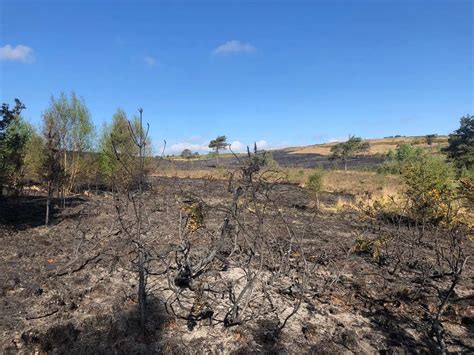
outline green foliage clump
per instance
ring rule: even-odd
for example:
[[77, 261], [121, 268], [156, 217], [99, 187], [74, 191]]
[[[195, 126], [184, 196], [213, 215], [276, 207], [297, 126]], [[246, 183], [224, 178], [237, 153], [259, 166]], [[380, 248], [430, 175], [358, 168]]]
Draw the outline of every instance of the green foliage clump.
[[13, 189], [18, 192], [21, 187], [21, 182], [24, 176], [25, 170], [25, 158], [29, 141], [32, 135], [33, 130], [31, 126], [20, 117], [19, 117], [9, 123], [9, 124], [4, 132], [0, 146], [0, 170], [3, 182], [8, 184]]
[[402, 143], [397, 146], [395, 151], [391, 150], [390, 149], [386, 156], [386, 162], [378, 170], [378, 172], [383, 173], [400, 174], [406, 166], [415, 162], [423, 155], [423, 149], [419, 147], [415, 147], [411, 144], [407, 143]]
[[57, 145], [58, 153], [61, 157], [61, 163], [64, 174], [61, 185], [65, 192], [70, 192], [78, 187], [78, 178], [83, 170], [87, 167], [84, 157], [85, 153], [92, 151], [94, 139], [95, 135], [90, 113], [83, 99], [73, 92], [69, 95], [62, 93], [57, 97], [52, 96], [49, 106], [43, 115], [44, 128], [48, 130], [47, 134], [54, 134]]
[[15, 98], [15, 107], [11, 109], [9, 108], [9, 104], [3, 103], [0, 109], [0, 142], [4, 137], [5, 131], [10, 124], [16, 119], [20, 116], [21, 112], [25, 107], [23, 103], [19, 99]]
[[193, 154], [191, 150], [189, 149], [184, 149], [181, 153], [181, 157], [189, 160], [189, 159], [193, 158]]
[[370, 146], [368, 142], [362, 140], [362, 138], [353, 136], [349, 136], [349, 139], [345, 142], [338, 143], [331, 147], [331, 159], [341, 159], [344, 163], [344, 170], [347, 171], [347, 163], [348, 159], [359, 153], [364, 152], [369, 150]]
[[318, 209], [319, 207], [319, 195], [323, 188], [323, 184], [324, 174], [323, 170], [318, 170], [308, 176], [307, 187], [307, 188], [312, 198], [314, 198], [316, 202], [317, 206]]
[[278, 162], [274, 159], [273, 154], [272, 152], [265, 151], [263, 157], [263, 165], [267, 167], [268, 168], [278, 168], [279, 166]]
[[227, 142], [227, 140], [226, 136], [222, 135], [224, 136], [219, 136], [215, 139], [210, 141], [209, 145], [208, 147], [214, 150], [216, 154], [217, 166], [219, 165], [219, 151], [222, 150], [226, 150], [229, 145]]
[[[122, 109], [118, 109], [113, 117], [111, 125], [106, 125], [103, 127], [102, 136], [99, 143], [100, 157], [100, 170], [102, 177], [108, 184], [120, 189], [127, 189], [136, 184], [138, 177], [131, 176], [130, 172], [135, 172], [140, 170], [136, 167], [139, 163], [138, 158], [139, 150], [130, 131], [130, 127], [138, 135], [145, 135], [144, 130], [140, 131], [140, 125], [137, 116], [130, 123], [126, 114]], [[151, 159], [146, 159], [145, 171], [150, 169]], [[148, 148], [144, 151], [147, 158], [152, 154], [149, 148]], [[146, 142], [146, 148], [151, 146], [150, 142]]]
[[26, 145], [26, 138], [27, 133], [24, 128], [25, 123], [20, 121], [20, 116], [21, 112], [25, 107], [20, 100], [15, 99], [15, 107], [11, 109], [9, 108], [9, 104], [3, 103], [0, 109], [0, 195], [3, 191], [3, 185], [6, 183], [12, 187], [12, 182], [16, 180], [13, 176], [21, 167], [18, 166], [22, 161], [21, 157], [23, 153], [24, 146]]
[[443, 151], [447, 154], [449, 159], [453, 161], [458, 169], [462, 169], [463, 167], [469, 170], [474, 169], [474, 116], [466, 115], [460, 119], [460, 128], [449, 135], [448, 142], [448, 146]]
[[413, 218], [424, 224], [428, 222], [436, 223], [443, 222], [449, 223], [453, 218], [456, 212], [453, 205], [456, 195], [455, 172], [453, 166], [445, 161], [442, 157], [423, 154], [416, 160], [404, 166], [401, 173], [406, 186], [405, 196], [407, 200], [409, 212]]
[[25, 150], [25, 176], [29, 177], [32, 181], [40, 181], [42, 172], [42, 167], [44, 163], [45, 156], [44, 155], [45, 150], [45, 146], [43, 138], [33, 129], [31, 131], [31, 135], [26, 145]]

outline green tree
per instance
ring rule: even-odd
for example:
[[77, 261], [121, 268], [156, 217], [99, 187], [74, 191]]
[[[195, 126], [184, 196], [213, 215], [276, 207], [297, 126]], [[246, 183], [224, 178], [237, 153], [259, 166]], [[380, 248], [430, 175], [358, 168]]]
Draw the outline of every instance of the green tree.
[[226, 150], [229, 145], [227, 142], [227, 140], [226, 136], [219, 136], [215, 139], [210, 141], [209, 146], [209, 148], [213, 149], [216, 152], [217, 166], [219, 166], [219, 151], [222, 150]]
[[347, 161], [352, 157], [358, 154], [369, 150], [370, 146], [368, 142], [362, 140], [362, 138], [349, 135], [349, 139], [345, 142], [338, 143], [331, 147], [331, 159], [341, 159], [344, 163], [344, 170], [347, 171]]
[[61, 150], [60, 135], [57, 129], [55, 118], [50, 112], [46, 112], [43, 116], [44, 124], [43, 130], [44, 144], [44, 157], [41, 172], [41, 176], [47, 187], [46, 211], [45, 222], [46, 227], [49, 223], [50, 217], [50, 208], [54, 187], [56, 186], [58, 190], [64, 184], [65, 174], [61, 161]]
[[2, 179], [4, 183], [7, 182], [10, 187], [12, 187], [14, 192], [18, 193], [21, 191], [23, 179], [25, 174], [25, 159], [27, 148], [27, 146], [32, 134], [32, 127], [20, 117], [19, 117], [9, 123], [4, 133], [0, 147], [0, 170], [2, 174]]
[[38, 134], [36, 130], [32, 128], [31, 131], [31, 136], [26, 145], [25, 152], [25, 176], [37, 182], [41, 180], [42, 174], [42, 169], [44, 164], [45, 156], [45, 144], [44, 140], [42, 136]]
[[[102, 131], [102, 135], [99, 142], [101, 174], [109, 184], [119, 189], [127, 189], [132, 187], [137, 181], [138, 176], [134, 178], [130, 172], [141, 170], [137, 168], [139, 152], [135, 139], [146, 135], [141, 126], [138, 118], [134, 117], [132, 121], [129, 121], [126, 114], [122, 109], [118, 109], [113, 117], [111, 125], [105, 125]], [[146, 174], [151, 169], [151, 141], [147, 138], [143, 147], [143, 151], [145, 164], [144, 168]], [[135, 134], [141, 136], [135, 138]], [[135, 133], [131, 134], [132, 130]]]
[[189, 149], [184, 149], [181, 153], [181, 157], [186, 159], [188, 160], [192, 158], [193, 156], [193, 154], [191, 150]]
[[3, 186], [8, 180], [8, 172], [7, 153], [10, 149], [7, 144], [5, 137], [6, 131], [9, 125], [19, 118], [21, 111], [26, 108], [19, 99], [15, 99], [15, 107], [11, 109], [8, 103], [3, 103], [0, 109], [0, 195], [3, 190]]
[[95, 131], [89, 111], [83, 99], [72, 93], [69, 102], [69, 117], [68, 132], [66, 135], [66, 150], [69, 156], [68, 173], [69, 179], [67, 189], [69, 191], [73, 190], [76, 184], [78, 175], [84, 170], [87, 170], [89, 161], [86, 157], [86, 153], [90, 153], [92, 151], [94, 143]]
[[99, 145], [100, 145], [101, 167], [102, 174], [106, 181], [111, 185], [115, 185], [124, 180], [124, 171], [116, 157], [116, 149], [118, 154], [122, 156], [122, 160], [128, 158], [129, 153], [133, 154], [135, 148], [129, 132], [127, 114], [121, 109], [117, 109], [116, 113], [113, 116], [111, 124], [104, 125], [102, 132], [102, 136]]
[[316, 206], [319, 211], [320, 204], [319, 199], [319, 195], [323, 188], [323, 184], [324, 172], [321, 170], [317, 170], [308, 177], [307, 186], [307, 188], [312, 198], [314, 198], [316, 202]]
[[0, 109], [0, 142], [2, 139], [5, 131], [9, 124], [13, 122], [17, 118], [19, 117], [22, 111], [25, 107], [23, 103], [19, 99], [15, 98], [15, 107], [12, 109], [9, 108], [9, 104], [3, 103]]
[[55, 131], [59, 141], [59, 145], [62, 157], [62, 163], [65, 176], [64, 187], [66, 192], [72, 191], [76, 186], [77, 177], [84, 165], [84, 153], [92, 150], [94, 135], [94, 129], [89, 112], [85, 104], [84, 100], [72, 92], [70, 96], [61, 93], [58, 98], [52, 97], [48, 108], [45, 113], [50, 121], [50, 128]]
[[448, 158], [454, 162], [458, 169], [464, 167], [469, 170], [474, 169], [474, 116], [466, 115], [460, 119], [460, 128], [449, 135], [448, 146], [443, 151], [448, 154]]

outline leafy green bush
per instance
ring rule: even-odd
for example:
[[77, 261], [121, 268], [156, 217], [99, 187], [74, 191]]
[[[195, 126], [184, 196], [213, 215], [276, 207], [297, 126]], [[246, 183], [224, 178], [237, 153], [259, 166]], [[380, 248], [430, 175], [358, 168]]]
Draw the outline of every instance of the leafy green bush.
[[21, 189], [21, 181], [23, 177], [25, 168], [25, 161], [26, 149], [33, 132], [32, 127], [20, 117], [18, 117], [9, 124], [6, 129], [2, 138], [0, 146], [0, 181], [6, 182], [16, 190]]
[[193, 154], [191, 150], [189, 149], [184, 149], [181, 154], [181, 157], [189, 160], [190, 159], [193, 157]]
[[409, 211], [412, 217], [424, 225], [428, 222], [434, 223], [445, 222], [449, 223], [454, 216], [455, 212], [453, 204], [456, 195], [455, 172], [453, 166], [445, 161], [442, 157], [423, 154], [417, 159], [405, 165], [402, 170], [401, 173], [406, 186], [405, 196], [407, 200]]
[[460, 128], [449, 135], [448, 144], [444, 151], [448, 156], [456, 165], [460, 169], [464, 167], [467, 169], [474, 169], [474, 116], [466, 115], [460, 119]]
[[323, 188], [323, 182], [324, 174], [323, 170], [317, 170], [308, 177], [307, 188], [311, 196], [315, 199], [317, 206], [318, 209], [319, 207], [319, 195]]
[[378, 170], [379, 173], [400, 174], [404, 167], [417, 161], [423, 154], [423, 149], [419, 147], [414, 147], [413, 145], [406, 143], [402, 143], [397, 146], [395, 151], [391, 150], [390, 149], [386, 156], [387, 161]]
[[274, 159], [273, 154], [272, 152], [268, 152], [268, 151], [264, 153], [264, 158], [263, 165], [269, 168], [278, 168], [279, 166], [278, 162]]

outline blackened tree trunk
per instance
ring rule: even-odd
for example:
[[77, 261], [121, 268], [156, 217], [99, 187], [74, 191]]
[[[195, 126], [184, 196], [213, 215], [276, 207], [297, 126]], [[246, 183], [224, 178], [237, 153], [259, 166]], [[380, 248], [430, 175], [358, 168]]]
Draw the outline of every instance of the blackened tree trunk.
[[49, 222], [50, 207], [52, 191], [52, 186], [51, 182], [48, 182], [47, 196], [46, 203], [46, 212], [45, 221], [45, 225], [48, 226]]

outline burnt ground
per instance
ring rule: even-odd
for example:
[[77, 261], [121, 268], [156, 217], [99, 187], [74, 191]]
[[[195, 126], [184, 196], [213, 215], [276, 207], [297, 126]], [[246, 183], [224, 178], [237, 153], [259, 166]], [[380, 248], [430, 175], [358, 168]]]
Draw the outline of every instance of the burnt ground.
[[[343, 168], [343, 162], [331, 160], [328, 156], [324, 156], [319, 154], [291, 154], [287, 151], [283, 150], [275, 150], [271, 151], [273, 158], [281, 167], [294, 168], [323, 168], [327, 169], [334, 168], [340, 169]], [[198, 169], [210, 169], [216, 167], [216, 159], [203, 159], [186, 161], [182, 160], [171, 160], [163, 159], [160, 163], [162, 167], [174, 167], [181, 170]], [[348, 162], [348, 168], [353, 169], [372, 169], [377, 167], [385, 161], [383, 157], [371, 155], [362, 155], [350, 159]], [[232, 169], [239, 166], [238, 160], [234, 157], [227, 156], [219, 157], [219, 166]]]
[[[0, 347], [5, 354], [41, 352], [63, 354], [223, 353], [398, 353], [438, 353], [438, 346], [432, 333], [430, 322], [450, 285], [450, 277], [441, 277], [430, 268], [437, 258], [428, 241], [415, 245], [409, 240], [398, 240], [395, 245], [416, 255], [406, 263], [394, 262], [388, 257], [384, 262], [376, 261], [371, 254], [350, 252], [358, 237], [374, 238], [392, 233], [394, 226], [379, 225], [369, 228], [356, 212], [349, 210], [338, 213], [315, 213], [310, 200], [303, 189], [290, 185], [278, 185], [276, 199], [282, 212], [302, 238], [308, 261], [312, 266], [304, 299], [297, 313], [281, 332], [275, 331], [273, 319], [256, 319], [242, 325], [228, 328], [200, 323], [190, 332], [185, 320], [175, 319], [164, 310], [163, 302], [166, 296], [160, 289], [164, 276], [152, 276], [149, 281], [149, 320], [146, 337], [138, 331], [136, 275], [130, 268], [130, 257], [116, 221], [116, 213], [111, 195], [71, 198], [65, 210], [55, 208], [52, 226], [42, 227], [42, 197], [24, 197], [18, 200], [1, 199], [0, 204], [0, 235], [2, 247], [0, 251]], [[147, 194], [150, 242], [160, 251], [177, 240], [181, 198], [192, 193], [200, 196], [210, 204], [228, 199], [226, 182], [211, 180], [158, 178], [153, 184], [155, 190]], [[448, 352], [472, 353], [474, 349], [474, 274], [471, 258], [442, 318]], [[320, 199], [327, 204], [335, 203], [337, 196], [325, 193]], [[466, 253], [472, 255], [472, 240], [464, 246]]]

